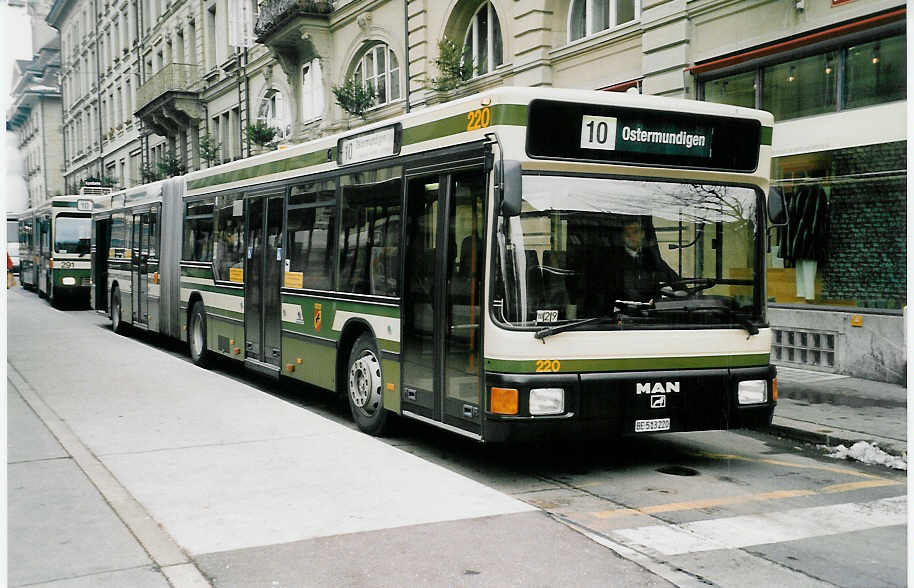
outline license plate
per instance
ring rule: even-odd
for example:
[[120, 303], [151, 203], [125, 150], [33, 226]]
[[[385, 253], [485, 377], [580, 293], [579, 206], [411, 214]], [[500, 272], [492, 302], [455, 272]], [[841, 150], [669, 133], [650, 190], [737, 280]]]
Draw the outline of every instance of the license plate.
[[648, 432], [670, 430], [670, 418], [660, 418], [662, 419], [657, 419], [635, 420], [635, 432]]

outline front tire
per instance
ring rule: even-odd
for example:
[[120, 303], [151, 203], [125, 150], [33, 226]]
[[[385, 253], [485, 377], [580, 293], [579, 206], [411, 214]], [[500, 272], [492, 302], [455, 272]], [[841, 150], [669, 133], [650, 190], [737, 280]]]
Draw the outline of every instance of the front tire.
[[390, 415], [383, 405], [383, 373], [378, 350], [374, 338], [368, 334], [363, 334], [355, 342], [350, 353], [346, 375], [347, 396], [353, 418], [359, 429], [363, 432], [371, 435], [380, 436], [387, 430]]
[[118, 334], [124, 334], [124, 327], [121, 314], [121, 302], [119, 290], [116, 286], [111, 295], [110, 313], [112, 324], [112, 331]]
[[198, 300], [193, 304], [188, 327], [188, 340], [190, 356], [194, 364], [200, 367], [206, 367], [210, 361], [210, 353], [207, 348], [206, 319], [205, 311], [203, 303]]

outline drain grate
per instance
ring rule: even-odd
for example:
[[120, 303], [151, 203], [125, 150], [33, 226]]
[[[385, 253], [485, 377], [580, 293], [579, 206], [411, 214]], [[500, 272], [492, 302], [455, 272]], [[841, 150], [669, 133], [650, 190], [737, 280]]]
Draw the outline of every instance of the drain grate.
[[666, 474], [670, 475], [683, 476], [696, 476], [700, 473], [696, 470], [688, 467], [682, 466], [675, 466], [667, 466], [659, 468], [655, 471]]

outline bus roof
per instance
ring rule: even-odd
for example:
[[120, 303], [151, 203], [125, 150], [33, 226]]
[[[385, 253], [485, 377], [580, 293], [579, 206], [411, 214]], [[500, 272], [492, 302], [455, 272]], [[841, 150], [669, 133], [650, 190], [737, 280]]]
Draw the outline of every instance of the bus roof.
[[[508, 133], [526, 128], [528, 107], [535, 100], [547, 100], [710, 116], [757, 120], [768, 139], [768, 148], [774, 122], [771, 114], [765, 111], [700, 101], [644, 95], [600, 91], [546, 88], [501, 87], [362, 126], [357, 128], [256, 156], [189, 173], [185, 177], [185, 194], [194, 195], [287, 179], [301, 175], [341, 169], [338, 149], [343, 141], [349, 141], [394, 127], [401, 128], [399, 153], [405, 154], [481, 140], [494, 131]], [[489, 118], [474, 126], [471, 113], [484, 108], [489, 108]], [[523, 153], [514, 152], [515, 159], [531, 159]]]

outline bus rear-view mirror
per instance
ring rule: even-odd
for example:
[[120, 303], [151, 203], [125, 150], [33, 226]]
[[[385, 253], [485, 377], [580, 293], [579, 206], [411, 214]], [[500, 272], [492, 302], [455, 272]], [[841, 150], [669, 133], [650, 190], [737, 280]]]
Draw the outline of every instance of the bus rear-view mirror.
[[512, 160], [496, 161], [496, 177], [500, 183], [501, 197], [501, 207], [500, 211], [503, 216], [509, 217], [519, 215], [521, 211], [522, 195], [522, 182], [520, 161]]

